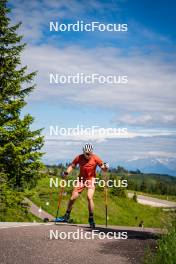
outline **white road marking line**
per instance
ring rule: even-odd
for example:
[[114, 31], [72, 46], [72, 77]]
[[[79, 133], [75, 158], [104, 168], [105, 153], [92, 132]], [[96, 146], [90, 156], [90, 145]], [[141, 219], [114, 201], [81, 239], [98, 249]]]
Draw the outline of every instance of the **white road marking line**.
[[7, 226], [1, 226], [0, 224], [0, 229], [4, 229], [18, 227], [26, 227], [31, 226], [46, 225], [51, 225], [54, 223], [44, 223], [46, 224], [42, 223], [31, 224], [33, 223], [29, 224], [23, 224], [15, 225], [9, 226], [11, 225]]

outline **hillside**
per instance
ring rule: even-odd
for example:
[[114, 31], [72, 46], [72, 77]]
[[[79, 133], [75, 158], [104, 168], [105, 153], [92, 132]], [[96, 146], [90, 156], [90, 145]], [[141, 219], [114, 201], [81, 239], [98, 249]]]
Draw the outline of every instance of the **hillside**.
[[[145, 206], [137, 203], [127, 198], [123, 197], [119, 197], [111, 193], [110, 188], [108, 191], [108, 224], [113, 225], [135, 226], [139, 226], [139, 222], [143, 221], [145, 227], [162, 227], [164, 222], [168, 220], [168, 215], [159, 208], [153, 208], [149, 206]], [[50, 177], [45, 177], [39, 181], [38, 185], [31, 191], [27, 194], [30, 199], [40, 207], [48, 212], [53, 215], [56, 215], [58, 195], [60, 188], [52, 187], [51, 189], [49, 186]], [[86, 196], [86, 192], [83, 192], [80, 196], [76, 202], [72, 211], [71, 217], [75, 223], [87, 223], [88, 218], [87, 201]], [[95, 206], [95, 219], [97, 224], [105, 224], [105, 216], [104, 193], [103, 188], [97, 187], [94, 198]], [[67, 203], [71, 193], [71, 188], [66, 187], [63, 197], [60, 211], [59, 215], [63, 215], [66, 209]]]

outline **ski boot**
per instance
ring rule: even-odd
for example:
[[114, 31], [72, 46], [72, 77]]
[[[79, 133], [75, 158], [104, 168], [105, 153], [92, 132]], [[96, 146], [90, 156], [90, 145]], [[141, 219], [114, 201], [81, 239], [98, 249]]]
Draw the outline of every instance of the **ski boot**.
[[90, 216], [88, 221], [89, 221], [90, 228], [95, 228], [95, 223], [93, 218], [91, 217], [90, 219]]

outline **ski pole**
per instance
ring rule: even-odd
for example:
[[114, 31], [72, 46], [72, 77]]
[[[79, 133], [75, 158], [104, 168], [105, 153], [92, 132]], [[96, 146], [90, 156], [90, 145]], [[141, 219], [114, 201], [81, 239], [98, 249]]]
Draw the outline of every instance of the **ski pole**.
[[107, 199], [108, 192], [106, 191], [108, 191], [107, 186], [106, 184], [105, 191], [105, 204], [106, 218], [106, 228], [107, 226], [108, 215], [106, 214], [108, 214], [108, 210]]
[[61, 190], [59, 194], [58, 203], [57, 209], [56, 218], [57, 219], [60, 207], [62, 199], [62, 195], [64, 190], [64, 187], [61, 187]]
[[60, 207], [62, 199], [62, 197], [64, 190], [64, 186], [62, 186], [60, 191], [58, 199], [58, 203], [56, 215], [55, 220], [57, 219]]
[[107, 181], [107, 176], [106, 172], [104, 172], [105, 184], [105, 224], [107, 228], [107, 222], [108, 214], [107, 216], [108, 210], [108, 201], [107, 196], [108, 196]]

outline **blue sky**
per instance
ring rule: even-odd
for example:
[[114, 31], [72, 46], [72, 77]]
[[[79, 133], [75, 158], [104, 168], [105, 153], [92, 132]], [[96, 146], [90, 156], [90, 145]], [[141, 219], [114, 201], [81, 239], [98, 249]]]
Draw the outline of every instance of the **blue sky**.
[[[150, 0], [142, 1], [137, 0], [89, 1], [80, 1], [76, 0], [68, 1], [44, 0], [40, 1], [10, 0], [8, 5], [13, 9], [10, 16], [13, 24], [22, 20], [22, 25], [19, 33], [23, 34], [27, 46], [22, 56], [22, 64], [27, 65], [29, 71], [37, 70], [38, 74], [35, 80], [37, 87], [27, 100], [28, 104], [22, 113], [30, 113], [36, 118], [32, 128], [44, 127], [45, 143], [46, 154], [43, 161], [52, 163], [73, 158], [78, 153], [85, 142], [90, 141], [95, 145], [95, 150], [102, 158], [112, 162], [123, 160], [129, 160], [141, 158], [158, 158], [163, 159], [176, 158], [175, 143], [176, 113], [175, 103], [176, 71], [175, 53], [176, 49], [175, 16], [174, 11], [176, 7], [176, 2], [171, 0], [158, 2]], [[128, 75], [128, 85], [73, 85], [69, 84], [61, 85], [55, 85], [49, 84], [49, 76], [51, 72], [62, 74], [73, 74], [79, 72], [92, 73]], [[62, 127], [75, 127], [79, 125], [90, 127], [95, 125], [105, 128], [111, 127], [113, 128], [126, 127], [128, 131], [128, 137], [100, 137], [54, 137], [49, 135], [49, 126], [57, 126]], [[78, 19], [86, 22], [97, 21], [104, 23], [128, 23], [128, 32], [49, 32], [49, 21], [58, 21], [64, 23], [75, 23]]]

